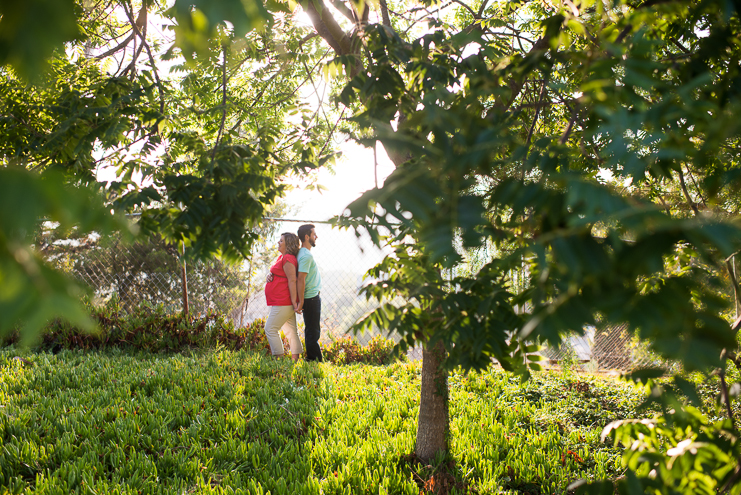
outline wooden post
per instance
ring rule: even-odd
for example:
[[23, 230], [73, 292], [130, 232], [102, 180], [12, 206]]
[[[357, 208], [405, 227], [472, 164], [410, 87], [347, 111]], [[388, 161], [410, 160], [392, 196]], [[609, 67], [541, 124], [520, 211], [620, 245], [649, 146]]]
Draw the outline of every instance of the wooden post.
[[733, 265], [733, 279], [735, 283], [733, 292], [734, 298], [736, 301], [736, 321], [741, 315], [741, 302], [741, 298], [739, 298], [738, 287], [738, 275], [736, 272], [736, 255], [734, 254], [731, 258], [731, 262]]
[[188, 291], [187, 284], [187, 279], [186, 262], [184, 257], [185, 251], [185, 246], [183, 242], [182, 249], [181, 265], [182, 285], [183, 311], [183, 314], [188, 315], [189, 313]]
[[729, 276], [732, 285], [735, 305], [735, 314], [737, 320], [741, 312], [741, 291], [739, 285], [739, 281], [737, 277], [736, 270], [735, 254], [730, 257], [726, 259], [726, 266]]

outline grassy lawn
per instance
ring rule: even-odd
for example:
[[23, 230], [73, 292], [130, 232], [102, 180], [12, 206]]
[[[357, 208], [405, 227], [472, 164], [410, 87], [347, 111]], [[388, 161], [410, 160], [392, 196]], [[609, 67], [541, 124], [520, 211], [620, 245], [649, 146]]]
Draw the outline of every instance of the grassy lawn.
[[273, 360], [252, 352], [216, 350], [192, 355], [64, 351], [58, 354], [23, 354], [30, 364], [14, 358], [20, 351], [7, 348], [0, 350], [0, 493], [130, 493], [415, 494], [445, 485], [450, 493], [565, 493], [569, 483], [580, 478], [614, 478], [621, 473], [621, 452], [599, 441], [600, 431], [611, 420], [632, 416], [640, 398], [630, 387], [611, 380], [552, 372], [539, 374], [524, 385], [497, 368], [481, 374], [451, 374], [451, 455], [426, 466], [414, 461], [413, 452], [419, 397], [420, 363], [400, 363], [385, 367], [364, 365], [341, 366]]

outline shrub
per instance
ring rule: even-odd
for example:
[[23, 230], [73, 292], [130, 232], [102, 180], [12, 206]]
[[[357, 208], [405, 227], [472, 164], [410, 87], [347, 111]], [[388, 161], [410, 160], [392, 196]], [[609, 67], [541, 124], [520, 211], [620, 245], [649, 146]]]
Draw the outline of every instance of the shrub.
[[[57, 352], [64, 349], [99, 350], [110, 348], [117, 348], [155, 352], [180, 352], [191, 349], [203, 349], [221, 347], [232, 350], [247, 349], [265, 353], [271, 353], [264, 331], [264, 321], [258, 319], [246, 327], [237, 329], [223, 315], [212, 313], [197, 316], [178, 314], [167, 314], [163, 306], [149, 306], [140, 308], [135, 313], [124, 314], [115, 304], [102, 307], [87, 304], [87, 309], [98, 324], [98, 330], [93, 333], [86, 332], [64, 320], [57, 319], [50, 322], [43, 331], [35, 348], [42, 351]], [[17, 333], [12, 335], [3, 343], [7, 345], [17, 342]]]
[[[116, 348], [154, 352], [180, 352], [192, 349], [206, 349], [221, 347], [232, 350], [248, 349], [267, 354], [271, 352], [265, 332], [265, 320], [257, 319], [246, 327], [235, 329], [232, 323], [221, 314], [213, 313], [197, 316], [177, 314], [168, 314], [162, 305], [154, 306], [146, 305], [131, 313], [124, 313], [115, 303], [101, 307], [86, 303], [87, 309], [99, 325], [96, 333], [89, 333], [63, 320], [53, 320], [42, 332], [39, 343], [35, 346], [36, 350], [56, 352], [64, 349], [97, 350]], [[385, 365], [394, 361], [394, 342], [377, 335], [364, 347], [350, 337], [334, 340], [328, 344], [321, 344], [325, 358], [334, 364], [363, 363], [377, 365]], [[17, 342], [19, 336], [15, 333], [0, 343], [7, 345]], [[281, 332], [284, 348], [288, 349], [288, 341]]]
[[342, 365], [346, 364], [359, 363], [378, 365], [384, 365], [389, 364], [397, 358], [404, 361], [407, 357], [403, 355], [398, 355], [394, 352], [395, 344], [392, 340], [384, 338], [380, 336], [375, 336], [367, 345], [363, 347], [355, 340], [349, 337], [345, 337], [331, 341], [329, 344], [323, 345], [322, 351], [325, 359], [335, 364]]

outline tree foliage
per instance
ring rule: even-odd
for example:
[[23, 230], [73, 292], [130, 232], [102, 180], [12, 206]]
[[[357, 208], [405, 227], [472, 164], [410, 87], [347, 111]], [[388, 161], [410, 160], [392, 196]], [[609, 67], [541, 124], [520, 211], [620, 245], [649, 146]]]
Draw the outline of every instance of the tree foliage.
[[[52, 316], [48, 311], [35, 311], [43, 297], [57, 297], [62, 289], [33, 289], [34, 284], [49, 285], [52, 277], [66, 281], [50, 285], [72, 291], [73, 283], [46, 269], [41, 277], [20, 260], [19, 249], [34, 259], [34, 267], [43, 265], [29, 247], [37, 221], [63, 219], [68, 227], [78, 225], [78, 235], [93, 231], [133, 229], [122, 221], [110, 218], [109, 210], [140, 213], [137, 229], [183, 247], [189, 259], [217, 256], [232, 263], [249, 257], [263, 219], [287, 189], [286, 176], [308, 176], [315, 168], [331, 162], [335, 153], [327, 138], [329, 125], [312, 123], [312, 111], [299, 101], [300, 87], [308, 81], [307, 73], [322, 57], [312, 41], [302, 41], [302, 29], [287, 24], [285, 3], [272, 5], [280, 15], [268, 15], [262, 4], [254, 4], [256, 11], [245, 11], [241, 2], [201, 2], [213, 22], [204, 26], [201, 12], [182, 1], [170, 7], [166, 1], [58, 3], [66, 11], [54, 22], [55, 9], [39, 9], [39, 24], [48, 27], [48, 33], [12, 31], [30, 13], [14, 3], [0, 5], [0, 39], [13, 33], [12, 50], [0, 48], [0, 103], [0, 194], [14, 205], [2, 210], [3, 284], [15, 279], [13, 293], [0, 300], [15, 310], [0, 321], [0, 333], [18, 321]], [[86, 203], [54, 197], [53, 191], [63, 183], [72, 196], [77, 190]], [[37, 302], [20, 305], [16, 299], [32, 290], [40, 291]], [[78, 305], [60, 314], [82, 323]], [[13, 222], [19, 209], [24, 223], [19, 230]], [[233, 16], [238, 12], [250, 22], [238, 22]], [[18, 52], [33, 45], [35, 52]], [[27, 186], [39, 193], [25, 194]], [[24, 176], [22, 189], [15, 181]], [[69, 21], [75, 33], [69, 36]]]
[[[396, 246], [396, 254], [373, 270], [379, 281], [365, 289], [368, 296], [380, 299], [401, 295], [410, 302], [402, 308], [387, 303], [357, 326], [382, 325], [406, 335], [406, 342], [442, 342], [448, 351], [447, 365], [478, 369], [495, 359], [506, 368], [524, 374], [538, 366], [532, 343], [539, 341], [557, 345], [568, 332], [580, 333], [599, 319], [622, 325], [649, 342], [656, 354], [708, 374], [725, 367], [725, 357], [738, 347], [735, 330], [721, 316], [728, 302], [719, 296], [719, 275], [741, 241], [737, 218], [739, 69], [739, 13], [727, 3], [567, 3], [560, 8], [543, 4], [468, 4], [461, 13], [468, 26], [432, 21], [430, 31], [412, 40], [378, 25], [366, 28], [367, 47], [373, 58], [367, 69], [354, 76], [341, 95], [341, 102], [366, 104], [353, 118], [386, 145], [405, 149], [409, 158], [383, 184], [354, 203], [342, 223], [368, 230]], [[705, 428], [709, 418], [696, 414], [670, 393], [657, 387], [652, 394], [661, 398], [664, 414], [656, 423], [615, 424], [616, 438], [627, 445], [626, 466], [632, 471], [617, 487], [628, 494], [739, 490], [738, 445], [734, 427], [723, 420]], [[466, 251], [492, 244], [495, 254], [478, 272], [443, 278], [443, 270], [464, 264]], [[682, 475], [683, 467], [715, 465], [701, 480]], [[524, 290], [516, 290], [510, 273], [524, 270], [530, 278]], [[385, 132], [376, 124], [397, 118], [397, 131]], [[692, 398], [692, 385], [683, 380], [681, 389]], [[501, 43], [508, 34], [518, 39], [516, 43]], [[694, 253], [690, 260], [681, 255], [686, 249]], [[668, 442], [677, 446], [660, 454]]]

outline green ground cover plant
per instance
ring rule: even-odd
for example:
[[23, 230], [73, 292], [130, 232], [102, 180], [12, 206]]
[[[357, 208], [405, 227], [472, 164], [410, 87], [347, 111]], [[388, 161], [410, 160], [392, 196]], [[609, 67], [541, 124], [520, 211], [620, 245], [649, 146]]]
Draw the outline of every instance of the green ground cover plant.
[[0, 349], [0, 492], [49, 494], [84, 493], [141, 493], [360, 494], [478, 493], [543, 494], [567, 493], [566, 487], [576, 479], [617, 478], [622, 472], [621, 451], [598, 439], [603, 427], [614, 419], [633, 417], [642, 396], [629, 386], [613, 380], [556, 372], [539, 373], [525, 384], [497, 368], [475, 374], [451, 373], [451, 451], [430, 464], [418, 462], [413, 455], [419, 400], [420, 363], [396, 363], [386, 367], [357, 364], [342, 366], [272, 359], [259, 352], [222, 349], [163, 354], [124, 351], [117, 348], [101, 351], [62, 350], [58, 353], [26, 352], [12, 346]]

